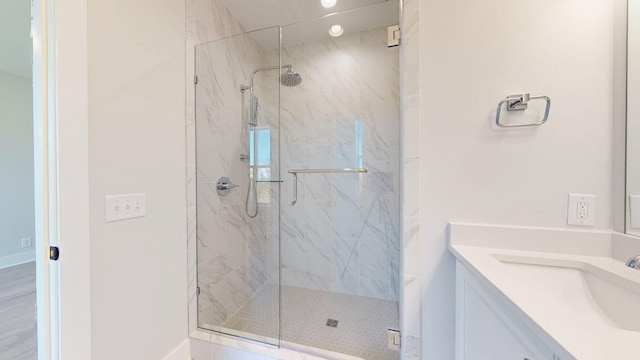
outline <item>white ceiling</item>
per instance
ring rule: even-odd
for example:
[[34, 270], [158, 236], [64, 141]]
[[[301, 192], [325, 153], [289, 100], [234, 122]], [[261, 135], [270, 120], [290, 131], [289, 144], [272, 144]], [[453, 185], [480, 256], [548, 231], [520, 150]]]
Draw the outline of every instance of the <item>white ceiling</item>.
[[25, 77], [31, 78], [31, 55], [32, 49], [30, 35], [30, 0], [0, 0], [0, 71], [4, 71]]
[[[328, 30], [331, 25], [338, 24], [343, 26], [345, 34], [399, 23], [399, 5], [398, 0], [337, 0], [337, 4], [332, 8], [326, 9], [321, 6], [319, 0], [223, 0], [229, 9], [243, 25], [248, 32], [278, 25], [283, 26], [283, 34], [282, 39], [283, 45], [315, 40], [329, 37]], [[257, 32], [252, 35], [265, 49], [277, 47], [277, 37], [275, 40], [272, 32]]]

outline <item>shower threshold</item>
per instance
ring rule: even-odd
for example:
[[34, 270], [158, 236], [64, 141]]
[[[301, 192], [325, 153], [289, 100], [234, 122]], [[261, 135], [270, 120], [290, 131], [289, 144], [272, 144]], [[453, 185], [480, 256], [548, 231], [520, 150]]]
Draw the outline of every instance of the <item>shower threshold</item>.
[[[399, 351], [387, 349], [388, 340], [387, 329], [398, 329], [398, 303], [393, 301], [334, 292], [283, 286], [280, 300], [278, 285], [267, 284], [260, 290], [232, 316], [220, 326], [203, 326], [208, 329], [269, 344], [278, 344], [279, 322], [282, 321], [281, 347], [336, 359], [350, 359], [385, 360], [399, 359]], [[333, 328], [334, 322], [329, 320], [338, 320]], [[282, 319], [278, 318], [281, 313]]]

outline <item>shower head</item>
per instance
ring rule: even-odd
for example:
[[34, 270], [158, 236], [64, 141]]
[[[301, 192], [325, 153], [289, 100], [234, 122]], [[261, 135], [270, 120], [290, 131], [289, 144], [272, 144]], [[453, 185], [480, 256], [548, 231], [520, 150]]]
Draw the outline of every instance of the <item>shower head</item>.
[[284, 86], [289, 87], [293, 87], [297, 86], [302, 82], [302, 78], [301, 77], [298, 73], [294, 72], [293, 72], [290, 67], [285, 73], [281, 74], [280, 79], [280, 83]]
[[249, 85], [241, 85], [239, 90], [243, 93], [247, 90], [249, 90], [251, 94], [253, 91], [253, 86], [254, 76], [259, 72], [271, 70], [280, 70], [286, 68], [289, 70], [281, 75], [280, 80], [281, 84], [285, 86], [292, 87], [296, 86], [300, 84], [302, 80], [300, 75], [292, 71], [291, 69], [293, 65], [287, 64], [288, 65], [272, 66], [263, 67], [255, 69], [251, 74]]

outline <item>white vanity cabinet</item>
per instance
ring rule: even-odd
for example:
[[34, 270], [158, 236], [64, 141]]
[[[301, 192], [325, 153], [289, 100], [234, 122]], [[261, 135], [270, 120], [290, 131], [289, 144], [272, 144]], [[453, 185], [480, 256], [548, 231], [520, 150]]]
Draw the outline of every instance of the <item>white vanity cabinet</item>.
[[554, 354], [524, 323], [525, 319], [522, 313], [518, 314], [518, 309], [503, 296], [496, 288], [475, 276], [460, 261], [456, 261], [456, 360], [559, 360]]

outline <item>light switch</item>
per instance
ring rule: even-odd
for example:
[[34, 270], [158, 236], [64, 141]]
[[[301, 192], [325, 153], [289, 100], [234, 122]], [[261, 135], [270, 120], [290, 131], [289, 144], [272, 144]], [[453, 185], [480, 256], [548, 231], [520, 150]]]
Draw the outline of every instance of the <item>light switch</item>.
[[146, 193], [139, 193], [137, 194], [113, 195], [105, 196], [105, 222], [111, 222], [134, 218], [137, 218], [146, 216]]
[[399, 330], [392, 329], [388, 329], [388, 349], [395, 350], [399, 350], [400, 344], [400, 334]]

